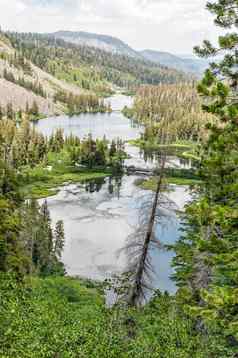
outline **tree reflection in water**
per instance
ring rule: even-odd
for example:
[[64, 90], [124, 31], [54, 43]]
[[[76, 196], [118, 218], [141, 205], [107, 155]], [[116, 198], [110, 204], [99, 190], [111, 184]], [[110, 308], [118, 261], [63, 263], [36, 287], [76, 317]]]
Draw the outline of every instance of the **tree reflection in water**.
[[85, 191], [90, 193], [99, 192], [106, 183], [108, 186], [108, 190], [109, 194], [116, 194], [119, 200], [120, 196], [120, 190], [122, 183], [122, 176], [114, 176], [116, 177], [110, 176], [112, 177], [104, 178], [99, 178], [85, 182]]

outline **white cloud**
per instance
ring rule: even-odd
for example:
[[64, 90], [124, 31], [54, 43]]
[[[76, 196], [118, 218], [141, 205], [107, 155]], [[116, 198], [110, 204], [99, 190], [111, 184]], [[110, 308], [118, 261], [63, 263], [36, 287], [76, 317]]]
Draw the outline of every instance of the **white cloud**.
[[212, 18], [205, 9], [206, 0], [87, 0], [0, 0], [0, 25], [5, 29], [20, 31], [26, 31], [47, 32], [56, 31], [60, 29], [77, 31], [80, 30], [99, 33], [103, 33], [121, 38], [130, 45], [136, 48], [149, 48], [180, 53], [191, 53], [194, 45], [201, 43], [203, 38], [214, 40], [217, 35], [217, 30], [212, 22]]

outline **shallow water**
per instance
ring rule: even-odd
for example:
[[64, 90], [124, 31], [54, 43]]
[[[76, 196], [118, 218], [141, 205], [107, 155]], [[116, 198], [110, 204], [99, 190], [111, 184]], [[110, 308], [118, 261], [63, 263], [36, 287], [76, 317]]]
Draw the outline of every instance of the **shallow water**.
[[[102, 280], [122, 271], [127, 265], [126, 252], [122, 250], [126, 243], [128, 237], [135, 229], [138, 219], [139, 210], [146, 196], [151, 195], [149, 191], [144, 191], [133, 184], [138, 177], [134, 175], [128, 176], [121, 178], [108, 178], [81, 184], [72, 184], [62, 187], [57, 195], [47, 199], [53, 223], [59, 220], [64, 219], [66, 241], [63, 258], [68, 274], [81, 276], [89, 278]], [[130, 121], [117, 111], [110, 114], [87, 114], [71, 117], [64, 116], [45, 119], [38, 122], [37, 128], [46, 135], [50, 135], [56, 128], [63, 128], [65, 135], [73, 134], [82, 137], [90, 132], [94, 138], [102, 138], [105, 134], [108, 139], [113, 139], [119, 137], [124, 140], [133, 139], [138, 137], [143, 128], [133, 127]], [[169, 277], [172, 273], [171, 262], [174, 253], [156, 249], [151, 252], [153, 267], [156, 274], [153, 278], [153, 287], [173, 292], [177, 289]], [[169, 219], [164, 219], [156, 227], [156, 238], [165, 244], [175, 243], [179, 236], [179, 220], [174, 211], [167, 212]], [[144, 154], [140, 153], [139, 149], [126, 144], [126, 149], [132, 157], [126, 161], [126, 165], [151, 168], [156, 165], [156, 158], [145, 161]], [[178, 186], [173, 186], [173, 190], [168, 195], [175, 203], [177, 208], [182, 209], [184, 205], [189, 199], [189, 194], [186, 187]], [[126, 99], [128, 105], [130, 100], [124, 96], [111, 98], [114, 109], [123, 108]], [[170, 158], [170, 166], [184, 166], [177, 158]]]
[[[125, 176], [121, 179], [111, 179], [107, 178], [100, 182], [96, 181], [86, 184], [73, 184], [62, 187], [59, 193], [55, 196], [47, 199], [52, 218], [54, 223], [63, 218], [65, 227], [66, 243], [63, 258], [67, 271], [69, 275], [77, 275], [89, 278], [102, 280], [120, 272], [126, 267], [126, 258], [125, 251], [121, 250], [125, 247], [128, 235], [132, 234], [136, 226], [138, 219], [139, 210], [147, 195], [151, 195], [149, 191], [144, 191], [135, 186], [134, 181], [138, 178], [134, 176]], [[169, 277], [173, 272], [170, 265], [173, 253], [162, 250], [155, 250], [152, 254], [153, 265], [157, 274], [154, 278], [154, 284], [162, 290], [174, 292], [175, 288]], [[179, 237], [179, 222], [174, 212], [170, 211], [167, 219], [162, 219], [162, 225], [156, 225], [156, 237], [164, 244], [174, 243]], [[169, 198], [173, 200], [177, 208], [182, 209], [189, 197], [186, 187], [178, 187], [174, 186], [173, 191], [168, 194]]]

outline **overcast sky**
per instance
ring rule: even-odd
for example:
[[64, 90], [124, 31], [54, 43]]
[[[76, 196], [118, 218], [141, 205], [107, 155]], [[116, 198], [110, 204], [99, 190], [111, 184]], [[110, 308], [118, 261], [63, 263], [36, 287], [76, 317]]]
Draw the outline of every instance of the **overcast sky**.
[[150, 48], [155, 50], [168, 51], [179, 54], [187, 54], [192, 53], [193, 46], [201, 43], [204, 38], [214, 40], [217, 35], [217, 30], [209, 13], [205, 8], [206, 0], [0, 0], [0, 22], [1, 26], [4, 30], [8, 30], [40, 32], [51, 32], [59, 30], [64, 30], [85, 31], [111, 35], [121, 39], [136, 49]]

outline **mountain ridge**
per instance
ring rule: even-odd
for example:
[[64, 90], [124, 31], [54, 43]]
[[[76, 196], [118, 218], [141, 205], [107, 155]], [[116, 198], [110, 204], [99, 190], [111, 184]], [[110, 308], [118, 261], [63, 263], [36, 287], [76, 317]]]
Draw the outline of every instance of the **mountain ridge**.
[[172, 54], [168, 52], [154, 50], [148, 49], [146, 49], [139, 52], [145, 58], [153, 62], [159, 63], [162, 65], [168, 66], [168, 67], [187, 72], [197, 73], [201, 73], [206, 69], [208, 65], [207, 61], [202, 59], [192, 58], [192, 56], [193, 55], [184, 57], [179, 55]]
[[87, 45], [87, 46], [99, 48], [105, 51], [111, 52], [117, 54], [121, 54], [133, 57], [142, 59], [143, 57], [135, 50], [123, 41], [118, 38], [108, 35], [98, 34], [89, 32], [81, 31], [67, 31], [61, 30], [47, 35], [56, 37], [61, 39], [67, 42], [70, 42], [77, 45]]
[[169, 52], [147, 49], [138, 51], [134, 49], [126, 43], [119, 38], [108, 35], [98, 34], [89, 32], [81, 31], [67, 31], [62, 30], [46, 35], [72, 43], [76, 45], [86, 45], [92, 47], [98, 48], [111, 53], [133, 57], [133, 58], [142, 60], [142, 59], [156, 63], [166, 67], [182, 71], [189, 73], [200, 74], [205, 70], [208, 64], [207, 61], [190, 57], [191, 58], [186, 58], [182, 56], [173, 54]]

